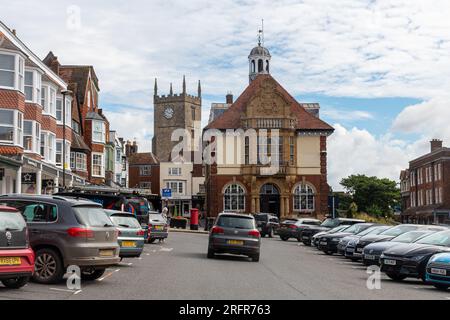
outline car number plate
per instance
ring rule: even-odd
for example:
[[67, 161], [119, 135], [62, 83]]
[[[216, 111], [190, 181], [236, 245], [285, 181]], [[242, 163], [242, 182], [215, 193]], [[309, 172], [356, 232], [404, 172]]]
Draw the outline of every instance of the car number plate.
[[229, 240], [228, 239], [227, 244], [234, 245], [243, 245], [244, 243], [244, 241], [238, 240]]
[[348, 248], [347, 247], [346, 252], [350, 253], [354, 253], [356, 251], [352, 248]]
[[356, 252], [361, 253], [363, 252], [363, 248], [356, 248]]
[[373, 255], [366, 255], [368, 254], [364, 255], [364, 258], [368, 260], [375, 260], [375, 256]]
[[321, 246], [322, 245], [326, 245], [327, 243], [327, 241], [320, 241]]
[[432, 274], [444, 275], [444, 276], [446, 275], [446, 271], [445, 269], [431, 268], [431, 270], [430, 270]]
[[384, 264], [389, 265], [396, 265], [397, 263], [397, 261], [395, 260], [385, 259], [384, 262]]
[[21, 258], [19, 257], [0, 257], [0, 265], [21, 265]]
[[309, 237], [307, 236], [302, 236], [302, 239], [309, 239]]
[[112, 257], [114, 254], [114, 250], [100, 250], [99, 253], [100, 256], [105, 257]]
[[122, 247], [136, 247], [136, 242], [134, 241], [122, 241]]
[[155, 230], [163, 230], [163, 226], [155, 226]]

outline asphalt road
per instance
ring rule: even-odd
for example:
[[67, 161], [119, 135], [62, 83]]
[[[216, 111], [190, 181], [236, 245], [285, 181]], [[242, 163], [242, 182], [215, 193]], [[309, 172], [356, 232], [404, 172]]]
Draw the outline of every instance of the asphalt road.
[[102, 278], [92, 282], [83, 282], [81, 290], [68, 290], [64, 283], [56, 285], [42, 285], [31, 283], [19, 290], [10, 290], [0, 286], [0, 299], [142, 299], [304, 299], [427, 299], [450, 300], [450, 291], [442, 292], [417, 280], [407, 280], [401, 283], [393, 282], [382, 274], [381, 289], [369, 290], [366, 285], [367, 277], [366, 268], [361, 265], [336, 256], [327, 256], [312, 248], [304, 246], [293, 240], [284, 243], [278, 237], [271, 239], [263, 239], [261, 258], [260, 263], [252, 262], [247, 258], [224, 255], [212, 260], [206, 258], [207, 234], [178, 233], [172, 232], [164, 244], [147, 244], [141, 259], [126, 259], [116, 267], [108, 269]]

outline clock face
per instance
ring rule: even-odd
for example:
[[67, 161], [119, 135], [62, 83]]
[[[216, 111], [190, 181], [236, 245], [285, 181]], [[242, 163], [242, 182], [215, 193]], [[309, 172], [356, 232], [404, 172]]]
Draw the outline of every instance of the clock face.
[[173, 117], [174, 111], [172, 107], [167, 107], [164, 111], [164, 117], [167, 119], [171, 119]]

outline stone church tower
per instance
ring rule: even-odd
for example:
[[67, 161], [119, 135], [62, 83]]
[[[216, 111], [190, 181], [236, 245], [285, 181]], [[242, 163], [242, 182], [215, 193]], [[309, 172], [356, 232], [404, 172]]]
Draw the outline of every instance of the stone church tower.
[[174, 94], [171, 83], [169, 95], [158, 95], [158, 90], [157, 81], [155, 78], [154, 95], [154, 134], [152, 142], [152, 151], [162, 163], [170, 161], [171, 152], [173, 148], [179, 142], [172, 142], [171, 139], [172, 132], [177, 129], [185, 129], [189, 131], [193, 137], [195, 126], [200, 126], [201, 120], [201, 85], [199, 80], [198, 85], [198, 92], [197, 96], [187, 94], [185, 77], [183, 76], [182, 94]]

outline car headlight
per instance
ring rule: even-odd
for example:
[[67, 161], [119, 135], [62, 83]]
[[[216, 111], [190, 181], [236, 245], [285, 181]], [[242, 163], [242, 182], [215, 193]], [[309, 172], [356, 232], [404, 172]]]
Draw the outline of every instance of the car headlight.
[[332, 240], [330, 241], [334, 242], [338, 242], [342, 239], [338, 238], [332, 238]]
[[385, 256], [383, 252], [380, 256], [380, 260], [381, 259], [385, 258]]

